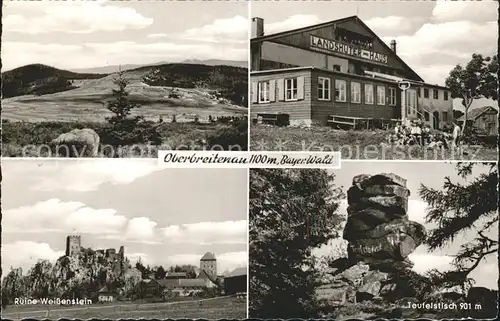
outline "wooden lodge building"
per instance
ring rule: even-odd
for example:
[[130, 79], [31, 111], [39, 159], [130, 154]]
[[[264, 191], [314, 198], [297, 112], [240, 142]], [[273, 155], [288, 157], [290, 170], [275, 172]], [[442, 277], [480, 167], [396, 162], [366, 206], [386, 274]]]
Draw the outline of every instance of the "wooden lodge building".
[[[268, 35], [264, 35], [264, 22], [262, 18], [252, 18], [251, 61], [251, 119], [274, 119], [279, 114], [287, 114], [291, 125], [309, 125], [313, 122], [323, 124], [327, 123], [353, 125], [367, 119], [384, 121], [420, 118], [434, 128], [442, 128], [443, 124], [452, 121], [453, 113], [453, 101], [448, 89], [441, 86], [428, 84], [397, 55], [396, 42], [391, 40], [390, 48], [356, 16], [346, 18], [298, 29]], [[399, 86], [401, 83], [410, 85], [404, 96]]]

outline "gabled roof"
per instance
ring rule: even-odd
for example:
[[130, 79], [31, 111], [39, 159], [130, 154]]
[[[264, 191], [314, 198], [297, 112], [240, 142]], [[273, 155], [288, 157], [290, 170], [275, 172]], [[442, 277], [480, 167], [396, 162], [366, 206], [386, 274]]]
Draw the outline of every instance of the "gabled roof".
[[216, 260], [215, 255], [213, 253], [209, 252], [208, 252], [204, 254], [200, 260]]
[[165, 277], [169, 277], [173, 278], [178, 277], [186, 277], [187, 275], [187, 273], [185, 272], [167, 272]]
[[[470, 120], [475, 120], [485, 113], [491, 109], [492, 109], [497, 112], [498, 112], [498, 110], [491, 106], [482, 106], [484, 107], [480, 107], [469, 110], [467, 114], [467, 119]], [[465, 115], [463, 115], [457, 120], [462, 121], [465, 119]]]
[[278, 38], [302, 32], [306, 32], [336, 24], [349, 21], [354, 20], [362, 26], [374, 37], [380, 40], [381, 44], [394, 55], [398, 61], [417, 77], [420, 81], [425, 82], [419, 75], [400, 58], [397, 54], [393, 52], [391, 48], [375, 33], [357, 16], [350, 16], [348, 17], [339, 19], [310, 26], [291, 30], [281, 32], [277, 33], [254, 38], [251, 39], [251, 43], [266, 41], [269, 41]]
[[224, 277], [227, 278], [239, 276], [247, 275], [247, 268], [241, 267], [242, 268], [237, 268], [231, 272], [227, 275]]
[[161, 280], [157, 280], [158, 284], [165, 288], [186, 287], [201, 287], [205, 286], [207, 281], [204, 279], [163, 279]]

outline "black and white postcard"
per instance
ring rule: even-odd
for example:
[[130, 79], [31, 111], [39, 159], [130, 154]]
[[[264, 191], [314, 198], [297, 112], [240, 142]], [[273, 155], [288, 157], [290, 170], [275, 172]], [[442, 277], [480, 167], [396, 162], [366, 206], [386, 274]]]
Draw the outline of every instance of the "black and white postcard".
[[2, 136], [4, 157], [156, 157], [157, 150], [196, 150], [200, 149], [247, 150], [248, 34], [248, 4], [244, 2], [116, 1], [99, 0], [95, 1], [4, 1], [2, 24]]
[[2, 188], [2, 320], [41, 319], [181, 319], [245, 319], [247, 314], [247, 169], [160, 169], [154, 160], [105, 159], [55, 160], [36, 160], [10, 159], [2, 162], [3, 177]]
[[496, 163], [481, 163], [345, 162], [340, 170], [308, 169], [251, 169], [250, 174], [249, 245], [249, 318], [357, 320], [394, 319], [482, 319], [495, 318], [498, 312], [498, 171]]
[[497, 1], [278, 1], [257, 1], [251, 4], [250, 85], [251, 150], [262, 151], [341, 151], [344, 159], [424, 159], [497, 160], [498, 129], [498, 19], [499, 5]]

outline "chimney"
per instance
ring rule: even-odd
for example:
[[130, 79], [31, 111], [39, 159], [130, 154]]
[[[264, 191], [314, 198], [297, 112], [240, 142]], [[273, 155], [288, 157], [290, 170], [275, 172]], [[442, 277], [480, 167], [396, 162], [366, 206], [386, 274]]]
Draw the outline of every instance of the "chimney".
[[260, 37], [264, 35], [264, 21], [263, 19], [258, 17], [254, 17], [253, 19], [252, 17], [252, 32], [251, 37], [253, 38]]
[[391, 48], [394, 53], [396, 54], [396, 42], [395, 40], [391, 40], [390, 45]]

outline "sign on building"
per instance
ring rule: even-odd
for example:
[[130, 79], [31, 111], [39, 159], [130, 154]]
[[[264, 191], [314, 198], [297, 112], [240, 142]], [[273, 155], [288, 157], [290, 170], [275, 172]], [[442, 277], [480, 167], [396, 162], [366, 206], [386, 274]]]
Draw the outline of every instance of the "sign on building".
[[387, 55], [382, 54], [367, 50], [358, 48], [358, 47], [338, 42], [331, 40], [324, 39], [316, 36], [310, 36], [310, 45], [311, 49], [318, 51], [325, 52], [330, 52], [339, 53], [356, 57], [362, 58], [364, 59], [387, 64], [388, 63], [388, 59]]

